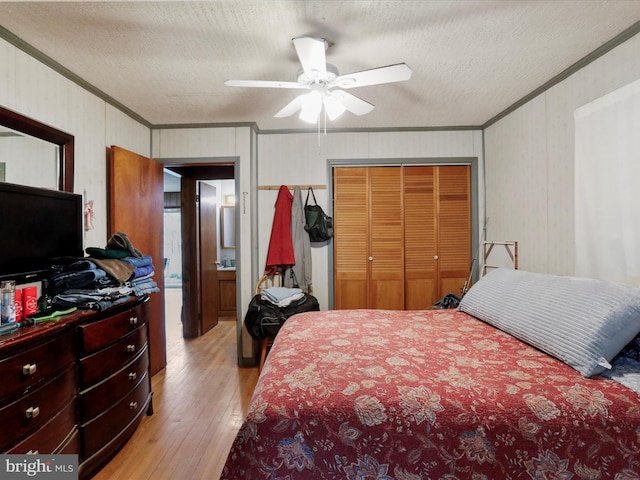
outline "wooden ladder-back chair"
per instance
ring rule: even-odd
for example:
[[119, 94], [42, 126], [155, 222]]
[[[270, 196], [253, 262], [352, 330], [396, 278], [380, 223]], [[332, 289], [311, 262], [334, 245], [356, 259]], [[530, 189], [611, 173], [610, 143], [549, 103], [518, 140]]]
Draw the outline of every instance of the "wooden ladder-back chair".
[[[275, 274], [265, 274], [260, 278], [256, 284], [255, 293], [257, 295], [264, 289], [271, 287], [281, 286], [283, 285], [282, 276], [279, 272]], [[259, 372], [261, 372], [267, 355], [272, 345], [275, 338], [275, 337], [267, 337], [260, 340], [260, 355]]]

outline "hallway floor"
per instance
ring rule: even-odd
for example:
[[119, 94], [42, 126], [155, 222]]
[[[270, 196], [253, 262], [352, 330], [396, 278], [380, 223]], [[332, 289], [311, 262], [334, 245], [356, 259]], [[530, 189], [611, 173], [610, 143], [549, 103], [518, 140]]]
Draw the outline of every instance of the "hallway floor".
[[139, 427], [123, 449], [95, 476], [93, 480], [167, 480], [172, 479], [214, 480], [220, 477], [229, 449], [242, 422], [258, 376], [258, 368], [238, 368], [237, 363], [236, 328], [235, 321], [220, 321], [218, 325], [201, 337], [184, 340], [181, 335], [180, 308], [181, 289], [166, 289], [167, 306], [166, 315], [167, 349], [167, 367], [152, 377], [154, 415], [143, 419]]

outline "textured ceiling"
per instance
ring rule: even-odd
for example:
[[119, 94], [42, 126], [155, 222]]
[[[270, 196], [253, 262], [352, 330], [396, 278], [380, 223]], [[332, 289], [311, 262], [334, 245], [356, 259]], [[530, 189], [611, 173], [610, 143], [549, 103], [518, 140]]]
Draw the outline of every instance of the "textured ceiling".
[[302, 91], [297, 90], [236, 88], [223, 85], [226, 78], [295, 81], [299, 66], [291, 38], [308, 35], [328, 39], [327, 61], [337, 66], [342, 74], [405, 61], [413, 69], [413, 77], [407, 82], [358, 88], [349, 91], [376, 106], [372, 113], [359, 117], [347, 113], [328, 126], [335, 128], [447, 127], [482, 125], [590, 53], [640, 21], [640, 1], [485, 0], [285, 1], [233, 1], [197, 2], [0, 2], [0, 26], [139, 116], [151, 125], [255, 122], [261, 130], [298, 129], [308, 127], [295, 116], [281, 120], [272, 116]]

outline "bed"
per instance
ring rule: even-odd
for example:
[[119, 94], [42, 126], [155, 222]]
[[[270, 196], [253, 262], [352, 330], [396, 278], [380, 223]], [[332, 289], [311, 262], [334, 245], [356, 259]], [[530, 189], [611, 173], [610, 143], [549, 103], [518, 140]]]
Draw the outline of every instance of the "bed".
[[[547, 299], [564, 298], [567, 277], [540, 276], [536, 274], [504, 272], [500, 269], [486, 276], [468, 292], [458, 310], [396, 311], [368, 310], [305, 312], [289, 318], [278, 334], [258, 381], [244, 421], [230, 451], [221, 478], [227, 480], [256, 479], [377, 479], [381, 480], [608, 479], [623, 480], [640, 479], [640, 395], [613, 374], [619, 356], [635, 342], [640, 328], [640, 289], [569, 279], [572, 299], [563, 305], [547, 305]], [[500, 324], [515, 314], [514, 327]], [[507, 299], [495, 296], [508, 287], [510, 294]], [[541, 347], [536, 331], [549, 337]], [[533, 332], [525, 328], [533, 322]]]

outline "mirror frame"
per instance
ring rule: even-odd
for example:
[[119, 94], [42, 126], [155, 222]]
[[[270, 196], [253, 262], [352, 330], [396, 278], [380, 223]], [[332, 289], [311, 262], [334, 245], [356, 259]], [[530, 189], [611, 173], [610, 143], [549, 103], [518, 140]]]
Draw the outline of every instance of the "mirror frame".
[[18, 113], [0, 106], [0, 125], [40, 139], [54, 144], [59, 147], [59, 171], [58, 190], [74, 193], [74, 136], [24, 116]]
[[235, 240], [235, 205], [222, 205], [220, 208], [220, 241], [221, 249], [236, 249]]

